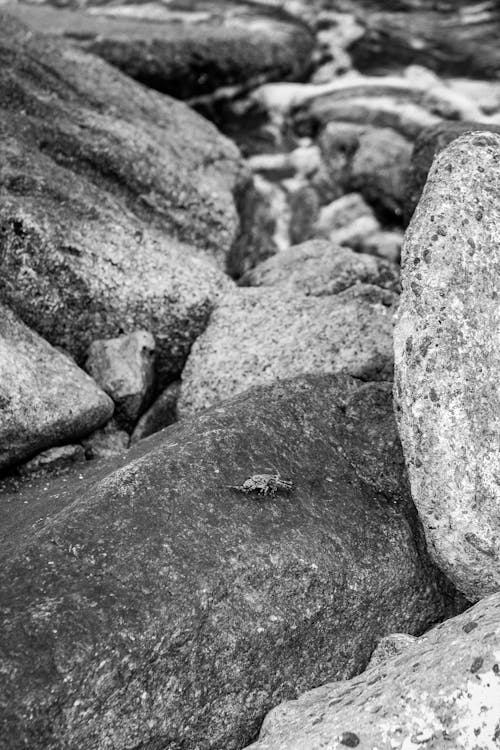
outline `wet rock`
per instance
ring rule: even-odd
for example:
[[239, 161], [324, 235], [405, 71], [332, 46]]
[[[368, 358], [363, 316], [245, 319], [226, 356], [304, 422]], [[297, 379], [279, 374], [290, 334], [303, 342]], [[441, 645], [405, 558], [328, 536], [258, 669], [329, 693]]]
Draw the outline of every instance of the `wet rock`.
[[53, 344], [64, 346], [81, 364], [92, 340], [112, 337], [141, 328], [153, 331], [158, 345], [158, 367], [164, 381], [180, 370], [193, 339], [203, 328], [219, 291], [229, 282], [215, 266], [223, 267], [240, 228], [233, 196], [247, 178], [235, 147], [187, 106], [147, 90], [97, 58], [61, 42], [40, 38], [3, 13], [0, 22], [0, 97], [4, 111], [0, 122], [0, 242], [2, 249], [0, 296], [31, 326]]
[[115, 421], [125, 430], [131, 431], [151, 396], [154, 382], [155, 339], [149, 331], [140, 330], [114, 339], [96, 340], [90, 346], [85, 368], [98, 384], [115, 401]]
[[[276, 703], [327, 680], [347, 678], [363, 669], [377, 640], [398, 629], [420, 634], [429, 624], [456, 612], [453, 592], [414, 541], [415, 519], [405, 481], [388, 384], [362, 384], [345, 376], [308, 377], [253, 390], [190, 421], [176, 424], [134, 447], [129, 456], [79, 479], [73, 493], [63, 492], [63, 500], [36, 484], [19, 508], [9, 502], [0, 526], [2, 536], [0, 569], [4, 697], [2, 712], [3, 740], [11, 750], [32, 746], [78, 748], [168, 747], [174, 750], [237, 750], [254, 738], [264, 714]], [[260, 498], [227, 488], [270, 466], [294, 482], [292, 493]]]
[[363, 283], [374, 285], [398, 293], [400, 289], [398, 268], [393, 264], [371, 255], [357, 253], [346, 247], [339, 247], [326, 240], [312, 240], [288, 249], [261, 263], [245, 275], [239, 283], [246, 286], [276, 286], [291, 291], [301, 292], [309, 295], [320, 296], [338, 293], [356, 284]]
[[218, 7], [210, 9], [206, 3], [190, 3], [190, 9], [169, 8], [164, 4], [149, 3], [93, 7], [91, 14], [81, 10], [66, 11], [45, 6], [17, 6], [16, 15], [38, 32], [62, 35], [89, 52], [98, 55], [133, 78], [148, 86], [179, 99], [190, 99], [210, 94], [223, 86], [248, 86], [268, 80], [302, 79], [311, 68], [314, 38], [307, 26], [291, 16], [261, 5], [257, 8], [245, 3], [233, 3], [230, 8]]
[[52, 446], [77, 440], [106, 422], [112, 416], [114, 406], [111, 400], [88, 375], [78, 368], [71, 359], [57, 351], [23, 323], [6, 307], [0, 305], [0, 470], [11, 466]]
[[406, 235], [403, 250], [403, 293], [395, 337], [396, 377], [395, 391], [400, 431], [411, 481], [413, 497], [423, 524], [431, 555], [447, 574], [472, 601], [500, 588], [499, 515], [500, 408], [499, 373], [500, 291], [500, 174], [499, 165], [500, 136], [487, 131], [462, 136], [442, 151], [434, 161], [423, 194]]
[[273, 710], [264, 721], [259, 741], [250, 746], [252, 750], [311, 750], [320, 746], [342, 750], [345, 746], [368, 750], [375, 748], [441, 748], [450, 747], [495, 749], [498, 745], [499, 730], [498, 697], [500, 690], [500, 667], [498, 661], [500, 646], [500, 632], [499, 621], [500, 597], [498, 593], [486, 598], [465, 612], [431, 629], [400, 655], [374, 666], [355, 679], [338, 683], [330, 683], [302, 695], [298, 700], [285, 703]]
[[500, 126], [490, 123], [463, 122], [443, 122], [433, 127], [424, 129], [415, 142], [407, 178], [405, 193], [404, 218], [406, 226], [411, 219], [422, 193], [434, 157], [454, 140], [467, 132], [478, 131], [487, 131], [500, 134]]
[[54, 447], [40, 453], [30, 460], [23, 464], [20, 468], [21, 474], [30, 474], [38, 472], [58, 470], [74, 463], [85, 460], [85, 452], [83, 446], [79, 444], [69, 445]]
[[157, 398], [149, 409], [140, 419], [131, 435], [130, 442], [132, 444], [170, 425], [177, 421], [177, 402], [180, 391], [180, 381], [175, 381], [166, 388]]
[[209, 326], [194, 344], [182, 374], [182, 386], [178, 406], [179, 417], [185, 417], [257, 384], [263, 384], [305, 373], [345, 372], [365, 380], [392, 379], [392, 327], [397, 295], [374, 286], [359, 284], [343, 292], [320, 298], [282, 289], [263, 288], [241, 289], [223, 298], [211, 318]]

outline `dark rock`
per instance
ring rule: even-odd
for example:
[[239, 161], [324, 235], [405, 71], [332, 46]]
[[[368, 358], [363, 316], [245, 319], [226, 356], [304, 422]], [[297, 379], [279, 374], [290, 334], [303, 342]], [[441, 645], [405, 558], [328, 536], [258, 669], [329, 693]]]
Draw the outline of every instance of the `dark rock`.
[[151, 330], [158, 344], [158, 367], [165, 380], [180, 369], [192, 341], [204, 327], [217, 294], [228, 282], [215, 266], [223, 267], [240, 228], [233, 196], [247, 179], [236, 149], [209, 124], [183, 104], [147, 90], [97, 58], [61, 42], [39, 37], [3, 13], [0, 20], [0, 99], [3, 108], [0, 123], [0, 241], [2, 269], [0, 295], [30, 325], [53, 344], [64, 346], [81, 363], [92, 340], [111, 337], [141, 328]]
[[437, 154], [454, 140], [467, 132], [480, 131], [487, 131], [500, 134], [500, 125], [485, 123], [463, 122], [443, 122], [437, 125], [423, 130], [415, 142], [408, 173], [405, 195], [404, 215], [405, 225], [408, 225], [418, 203], [434, 158]]
[[19, 5], [12, 10], [35, 31], [64, 36], [87, 51], [96, 54], [143, 84], [179, 99], [190, 99], [210, 94], [222, 87], [235, 86], [249, 87], [267, 80], [302, 80], [312, 67], [312, 54], [315, 42], [312, 32], [306, 25], [290, 15], [271, 8], [250, 3], [233, 3], [227, 8], [223, 4], [210, 8], [202, 1], [182, 10], [149, 3], [135, 6], [99, 5], [91, 14], [79, 9], [70, 12], [45, 6]]
[[488, 131], [461, 136], [440, 153], [433, 164], [423, 193], [405, 238], [402, 254], [403, 291], [394, 341], [396, 370], [395, 391], [399, 426], [414, 497], [433, 559], [472, 602], [500, 588], [500, 513], [500, 390], [499, 386], [500, 352], [498, 345], [500, 329], [500, 136]]
[[289, 197], [290, 213], [289, 237], [292, 245], [299, 244], [314, 237], [315, 226], [318, 219], [320, 207], [320, 200], [317, 192], [310, 184], [306, 184], [293, 191]]
[[114, 418], [119, 426], [130, 432], [151, 396], [154, 383], [154, 369], [155, 339], [149, 331], [134, 331], [133, 333], [112, 339], [94, 341], [90, 346], [85, 368], [98, 384], [113, 400], [115, 404]]
[[131, 435], [130, 442], [132, 444], [170, 425], [177, 421], [177, 402], [181, 385], [180, 381], [175, 381], [166, 388], [157, 398], [149, 409], [140, 419]]
[[[78, 749], [82, 748], [167, 747], [173, 750], [239, 749], [254, 737], [265, 712], [279, 701], [327, 680], [349, 677], [363, 669], [378, 638], [399, 629], [419, 634], [432, 623], [456, 611], [453, 591], [414, 542], [415, 520], [405, 482], [388, 384], [362, 384], [345, 376], [307, 377], [251, 391], [188, 422], [179, 423], [133, 448], [127, 459], [88, 481], [83, 478], [63, 505], [47, 491], [21, 507], [14, 524], [8, 520], [14, 506], [8, 503], [0, 569], [2, 601], [3, 742], [11, 750], [31, 747]], [[268, 467], [293, 481], [293, 492], [260, 498], [227, 488]], [[367, 441], [366, 425], [374, 439]]]
[[56, 350], [23, 323], [5, 306], [0, 307], [0, 470], [13, 465], [50, 447], [76, 440], [88, 434], [106, 422], [112, 415], [114, 407], [111, 400], [88, 375], [78, 368], [73, 361]]
[[358, 284], [340, 293], [319, 297], [281, 288], [241, 288], [223, 298], [212, 315], [207, 329], [194, 343], [182, 374], [182, 389], [177, 406], [179, 418], [183, 418], [256, 385], [260, 385], [306, 373], [346, 372], [364, 380], [391, 380], [393, 364], [392, 341], [393, 320], [398, 295], [367, 284]]
[[283, 251], [255, 267], [242, 278], [241, 284], [249, 286], [278, 286], [282, 288], [317, 296], [336, 294], [356, 284], [363, 283], [374, 285], [398, 293], [400, 289], [399, 278], [399, 269], [393, 264], [372, 255], [357, 253], [346, 247], [340, 247], [326, 240], [311, 240]]

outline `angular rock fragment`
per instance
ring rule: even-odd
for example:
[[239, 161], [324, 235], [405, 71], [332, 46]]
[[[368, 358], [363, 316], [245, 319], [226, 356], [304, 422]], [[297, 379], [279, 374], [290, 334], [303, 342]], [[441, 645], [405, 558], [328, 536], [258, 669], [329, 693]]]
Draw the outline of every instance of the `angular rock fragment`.
[[[11, 750], [29, 747], [80, 748], [168, 747], [174, 750], [237, 750], [253, 739], [265, 713], [276, 703], [327, 680], [346, 678], [362, 670], [379, 637], [400, 629], [419, 634], [432, 623], [456, 612], [455, 594], [416, 541], [416, 520], [406, 483], [388, 384], [363, 384], [346, 376], [309, 376], [251, 391], [192, 420], [181, 422], [135, 446], [127, 456], [89, 479], [78, 479], [74, 492], [55, 497], [37, 484], [18, 509], [10, 502], [0, 523], [0, 553], [2, 689], [0, 704], [3, 743]], [[269, 469], [293, 481], [291, 493], [262, 497], [238, 493], [228, 487]]]
[[461, 136], [438, 155], [431, 169], [426, 186], [406, 235], [403, 250], [403, 291], [395, 337], [395, 391], [400, 432], [411, 481], [413, 497], [422, 521], [430, 552], [440, 567], [471, 600], [476, 600], [500, 588], [500, 482], [500, 136], [489, 132], [479, 132]]
[[111, 400], [86, 373], [79, 369], [70, 358], [56, 350], [18, 319], [16, 315], [4, 306], [0, 306], [0, 470], [16, 464], [48, 448], [64, 443], [73, 442], [95, 430], [111, 418], [114, 406]]

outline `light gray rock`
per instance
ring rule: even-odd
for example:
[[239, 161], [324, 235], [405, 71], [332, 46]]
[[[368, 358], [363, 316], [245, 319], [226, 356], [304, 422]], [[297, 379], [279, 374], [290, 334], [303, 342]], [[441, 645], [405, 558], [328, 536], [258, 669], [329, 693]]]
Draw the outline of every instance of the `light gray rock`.
[[156, 399], [149, 409], [142, 416], [136, 426], [130, 438], [130, 445], [160, 430], [177, 421], [177, 401], [179, 396], [181, 383], [178, 380], [166, 387]]
[[368, 668], [374, 667], [385, 662], [389, 659], [395, 656], [399, 656], [418, 642], [416, 637], [405, 633], [393, 633], [380, 639], [370, 658]]
[[472, 601], [500, 589], [500, 379], [500, 136], [487, 132], [464, 135], [439, 154], [429, 174], [427, 184], [405, 238], [403, 253], [403, 292], [395, 339], [396, 380], [395, 392], [400, 430], [414, 497], [432, 556], [444, 571]]
[[380, 230], [362, 237], [361, 237], [356, 249], [360, 252], [371, 254], [384, 258], [389, 261], [398, 264], [400, 263], [402, 245], [404, 236], [402, 232], [395, 230]]
[[399, 269], [393, 264], [372, 255], [357, 253], [346, 247], [340, 247], [327, 240], [310, 240], [275, 255], [258, 265], [244, 276], [240, 282], [243, 286], [278, 286], [285, 289], [298, 291], [309, 295], [320, 296], [338, 293], [358, 283], [370, 284], [399, 293]]
[[18, 319], [12, 311], [0, 305], [0, 469], [10, 466], [53, 446], [74, 441], [101, 426], [112, 416], [114, 406], [111, 400], [86, 373], [79, 369], [70, 358], [56, 350]]
[[[346, 228], [358, 219], [368, 217], [376, 220], [373, 210], [359, 193], [349, 193], [323, 207], [322, 206], [316, 226], [316, 232], [317, 236], [328, 237], [335, 231]], [[378, 227], [378, 222], [373, 226]]]
[[91, 344], [85, 368], [98, 384], [115, 402], [115, 420], [123, 429], [131, 431], [151, 395], [154, 382], [155, 339], [149, 331], [140, 330], [113, 339], [97, 340]]
[[305, 693], [296, 700], [281, 704], [266, 717], [258, 741], [249, 746], [248, 750], [339, 750], [354, 746], [360, 750], [444, 750], [448, 748], [468, 750], [497, 750], [500, 739], [500, 593], [483, 600], [462, 614], [434, 627], [401, 654], [368, 669], [358, 677], [347, 681], [328, 684]]
[[194, 344], [182, 375], [182, 386], [178, 406], [178, 417], [185, 417], [257, 384], [265, 384], [304, 373], [329, 373], [342, 371], [364, 380], [386, 380], [392, 378], [392, 331], [394, 310], [398, 297], [392, 293], [370, 285], [360, 284], [338, 294], [319, 298], [280, 289], [240, 289], [224, 297], [212, 316], [208, 327]]

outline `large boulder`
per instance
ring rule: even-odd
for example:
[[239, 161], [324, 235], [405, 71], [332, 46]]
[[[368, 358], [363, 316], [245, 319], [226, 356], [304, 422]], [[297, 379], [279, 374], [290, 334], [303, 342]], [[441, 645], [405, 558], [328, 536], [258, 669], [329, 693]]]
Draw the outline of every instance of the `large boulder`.
[[443, 750], [450, 748], [497, 750], [500, 738], [499, 704], [500, 688], [500, 594], [485, 599], [466, 612], [434, 628], [405, 647], [402, 654], [370, 668], [360, 676], [352, 680], [324, 685], [274, 709], [266, 718], [258, 741], [247, 750], [315, 750], [320, 747], [336, 750], [355, 747], [359, 750], [391, 750], [395, 748], [420, 748], [424, 750]]
[[487, 132], [464, 135], [439, 154], [432, 166], [424, 192], [405, 236], [403, 252], [403, 291], [395, 338], [395, 388], [400, 432], [410, 477], [413, 497], [425, 529], [430, 551], [437, 563], [472, 601], [500, 589], [500, 516], [500, 390], [498, 374], [500, 370], [500, 163], [500, 136]]
[[111, 400], [86, 373], [79, 369], [70, 357], [56, 350], [29, 328], [4, 306], [0, 304], [0, 471], [53, 446], [74, 441], [92, 432], [109, 420], [113, 414], [114, 406]]
[[[346, 678], [363, 670], [378, 639], [396, 630], [420, 634], [433, 622], [456, 612], [455, 594], [417, 543], [418, 527], [406, 483], [388, 384], [363, 384], [346, 376], [311, 376], [251, 391], [192, 420], [180, 422], [138, 444], [123, 461], [88, 479], [78, 480], [73, 494], [39, 485], [23, 496], [28, 502], [6, 503], [0, 568], [2, 620], [2, 740], [10, 750], [32, 747], [51, 749], [149, 747], [190, 750], [236, 750], [252, 740], [266, 711], [278, 702], [327, 680]], [[265, 496], [241, 493], [231, 487], [262, 471], [278, 472], [294, 484], [291, 492]]]
[[179, 417], [185, 417], [257, 384], [263, 384], [305, 373], [345, 372], [365, 380], [391, 380], [393, 364], [392, 343], [393, 318], [398, 296], [381, 288], [365, 284], [359, 284], [337, 294], [318, 297], [280, 288], [242, 288], [225, 296], [212, 314], [209, 325], [193, 346], [183, 371], [181, 392], [177, 407]]
[[282, 11], [263, 5], [241, 2], [209, 7], [206, 2], [192, 2], [184, 8], [170, 8], [165, 4], [103, 4], [93, 8], [91, 14], [82, 9], [70, 11], [43, 6], [17, 4], [12, 10], [36, 31], [64, 36], [88, 51], [100, 56], [143, 84], [180, 99], [189, 99], [209, 94], [221, 87], [234, 86], [251, 86], [266, 80], [293, 80], [305, 78], [312, 65], [312, 54], [315, 44], [314, 36], [306, 25]]
[[209, 124], [183, 104], [147, 90], [97, 58], [66, 45], [37, 36], [4, 13], [0, 17], [0, 253], [1, 261], [0, 296], [30, 325], [53, 344], [62, 345], [81, 362], [92, 339], [108, 338], [140, 328], [152, 331], [158, 344], [160, 370], [166, 374], [178, 372], [194, 338], [204, 327], [215, 298], [226, 282], [216, 265], [223, 268], [240, 229], [233, 193], [241, 190], [244, 176], [237, 149]]
[[437, 125], [423, 129], [415, 142], [410, 165], [407, 175], [407, 181], [405, 193], [404, 218], [406, 226], [409, 223], [422, 193], [431, 166], [435, 156], [454, 140], [467, 132], [482, 131], [488, 131], [500, 134], [500, 126], [492, 123], [468, 122], [460, 121], [458, 122], [442, 122]]

